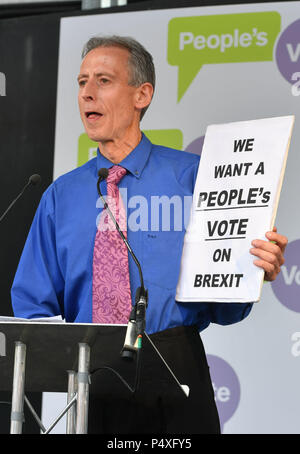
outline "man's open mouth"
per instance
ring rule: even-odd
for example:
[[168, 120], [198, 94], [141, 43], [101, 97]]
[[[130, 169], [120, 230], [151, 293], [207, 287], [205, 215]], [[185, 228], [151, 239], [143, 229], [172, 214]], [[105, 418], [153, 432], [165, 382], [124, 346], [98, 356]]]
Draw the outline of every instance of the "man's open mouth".
[[98, 112], [94, 111], [87, 111], [89, 112], [85, 112], [85, 114], [86, 118], [90, 120], [94, 120], [99, 118], [102, 117], [102, 114]]

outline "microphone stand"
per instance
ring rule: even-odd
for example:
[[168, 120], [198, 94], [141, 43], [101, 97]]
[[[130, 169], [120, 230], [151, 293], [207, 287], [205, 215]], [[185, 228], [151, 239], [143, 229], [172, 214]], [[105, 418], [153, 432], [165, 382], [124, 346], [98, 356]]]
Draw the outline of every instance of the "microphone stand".
[[41, 177], [37, 174], [35, 174], [30, 177], [28, 182], [24, 187], [22, 190], [18, 195], [11, 203], [5, 211], [1, 216], [0, 218], [0, 222], [2, 221], [10, 210], [23, 194], [27, 187], [31, 185], [36, 185], [40, 183]]
[[152, 341], [145, 331], [146, 322], [145, 319], [148, 302], [148, 292], [146, 288], [145, 290], [142, 272], [140, 264], [130, 246], [108, 206], [100, 190], [100, 182], [108, 177], [108, 170], [104, 168], [99, 170], [98, 175], [97, 187], [99, 195], [112, 220], [133, 258], [138, 268], [141, 282], [141, 286], [137, 288], [135, 298], [135, 304], [132, 309], [129, 318], [124, 345], [121, 354], [122, 358], [132, 360], [136, 356], [136, 373], [134, 387], [129, 386], [122, 376], [110, 367], [104, 366], [95, 370], [103, 369], [107, 369], [114, 373], [133, 394], [137, 392], [139, 383], [141, 362], [142, 340], [144, 334], [169, 372], [185, 396], [188, 397], [189, 393], [188, 387], [185, 385], [181, 385], [176, 377]]

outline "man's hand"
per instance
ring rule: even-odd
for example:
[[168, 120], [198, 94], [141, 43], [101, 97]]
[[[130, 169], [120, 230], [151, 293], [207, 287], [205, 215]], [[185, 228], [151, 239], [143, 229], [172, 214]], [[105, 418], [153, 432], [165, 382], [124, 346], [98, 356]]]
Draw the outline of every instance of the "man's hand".
[[284, 259], [283, 255], [288, 242], [288, 239], [284, 236], [277, 233], [277, 228], [275, 226], [272, 231], [266, 232], [266, 238], [270, 241], [258, 240], [253, 240], [251, 244], [254, 247], [250, 249], [250, 253], [258, 257], [253, 263], [259, 267], [264, 269], [265, 273], [265, 281], [274, 281], [279, 273], [280, 272], [280, 268], [284, 263]]

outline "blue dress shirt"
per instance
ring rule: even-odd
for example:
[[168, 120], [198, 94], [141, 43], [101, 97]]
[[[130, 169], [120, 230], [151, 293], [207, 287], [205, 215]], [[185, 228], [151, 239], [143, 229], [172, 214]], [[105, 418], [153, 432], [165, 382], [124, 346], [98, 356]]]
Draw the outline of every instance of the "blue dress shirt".
[[[118, 185], [127, 211], [128, 231], [128, 241], [141, 265], [149, 299], [146, 317], [146, 330], [149, 334], [177, 326], [197, 324], [200, 332], [212, 322], [225, 325], [241, 321], [250, 311], [253, 304], [241, 303], [180, 303], [175, 301], [176, 286], [178, 281], [185, 229], [198, 168], [200, 156], [152, 144], [143, 134], [140, 144], [119, 164], [127, 169], [127, 173]], [[11, 292], [14, 314], [18, 317], [31, 318], [61, 315], [67, 322], [90, 323], [92, 319], [92, 270], [94, 242], [99, 216], [103, 206], [98, 196], [96, 184], [100, 167], [110, 168], [113, 164], [98, 151], [97, 157], [78, 168], [58, 178], [43, 194], [24, 247]], [[130, 254], [129, 265], [132, 300], [140, 283], [138, 270]], [[106, 181], [101, 182], [101, 192], [106, 195]]]

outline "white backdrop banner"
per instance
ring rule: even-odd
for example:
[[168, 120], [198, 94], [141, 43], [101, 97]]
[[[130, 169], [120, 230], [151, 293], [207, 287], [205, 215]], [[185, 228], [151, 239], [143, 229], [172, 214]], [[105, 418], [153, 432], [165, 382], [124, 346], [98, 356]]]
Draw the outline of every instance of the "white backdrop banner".
[[79, 115], [77, 103], [77, 82], [83, 46], [92, 35], [113, 34], [132, 36], [143, 44], [153, 56], [157, 74], [157, 85], [154, 99], [142, 123], [142, 130], [154, 142], [200, 155], [207, 125], [292, 115], [296, 118], [276, 221], [277, 230], [289, 237], [289, 243], [286, 252], [286, 262], [276, 282], [263, 285], [261, 301], [254, 307], [249, 317], [240, 323], [224, 327], [212, 325], [202, 333], [210, 367], [223, 433], [300, 433], [299, 415], [300, 401], [299, 379], [300, 374], [300, 218], [298, 211], [300, 156], [300, 129], [298, 125], [300, 117], [300, 1], [241, 5], [188, 8], [80, 16], [61, 19], [59, 58], [54, 173], [54, 178], [80, 165], [96, 155], [97, 145], [86, 136]]

